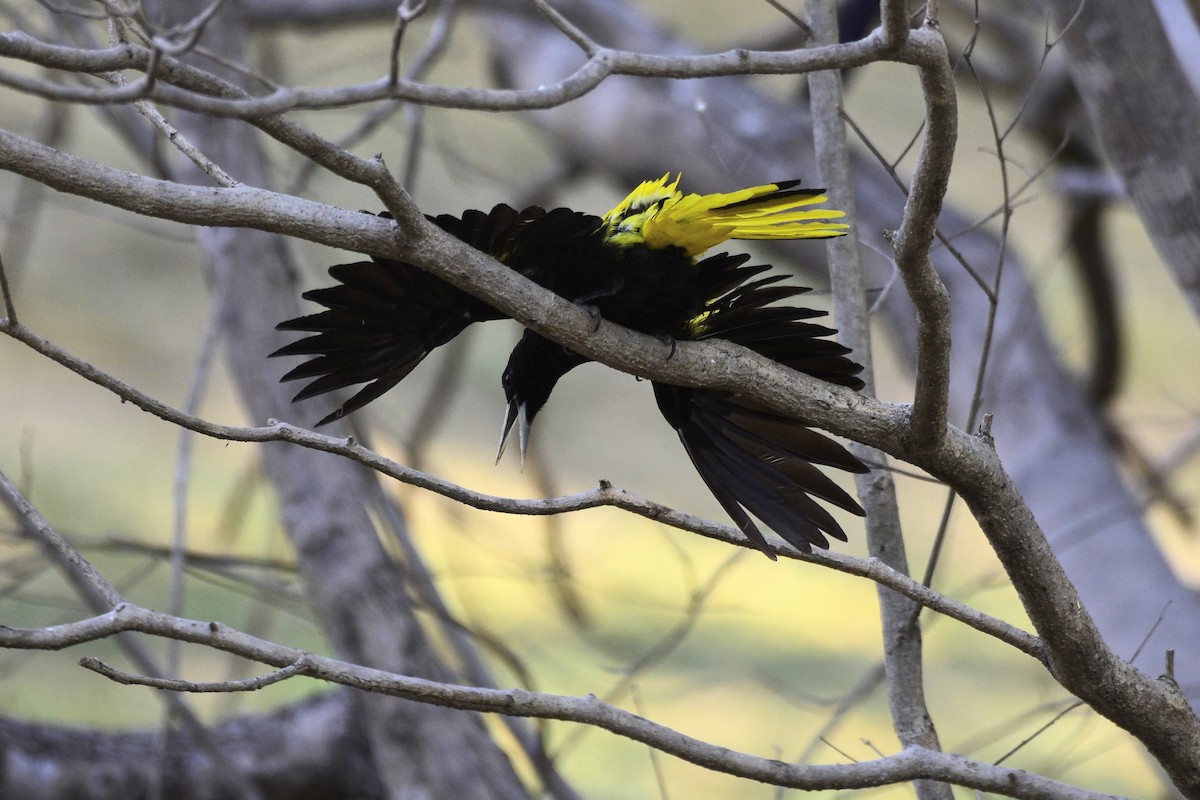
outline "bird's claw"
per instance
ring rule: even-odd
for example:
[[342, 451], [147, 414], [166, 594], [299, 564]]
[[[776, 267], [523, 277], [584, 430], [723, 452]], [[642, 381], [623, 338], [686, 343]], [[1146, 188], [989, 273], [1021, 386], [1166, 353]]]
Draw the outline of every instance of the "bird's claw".
[[600, 310], [597, 306], [590, 304], [581, 304], [581, 308], [588, 314], [592, 322], [592, 334], [599, 330], [603, 317]]

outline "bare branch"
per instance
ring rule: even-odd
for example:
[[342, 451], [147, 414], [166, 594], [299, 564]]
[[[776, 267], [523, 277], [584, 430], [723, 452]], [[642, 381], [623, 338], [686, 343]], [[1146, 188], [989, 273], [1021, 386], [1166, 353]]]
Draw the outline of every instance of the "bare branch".
[[[164, 797], [246, 797], [244, 793], [227, 786], [228, 763], [196, 754], [196, 740], [185, 731], [175, 731], [170, 738], [149, 732], [113, 732], [28, 722], [0, 718], [0, 744], [9, 755], [8, 767], [0, 778], [0, 791], [7, 797], [69, 798], [73, 800], [105, 800], [113, 795], [112, 785], [121, 797], [151, 796], [152, 772], [164, 752], [171, 771], [158, 787]], [[324, 692], [261, 714], [238, 715], [213, 726], [213, 737], [249, 776], [264, 798], [295, 797], [299, 787], [318, 787], [325, 800], [373, 800], [384, 796], [369, 758], [370, 747], [362, 728], [359, 711], [360, 693], [350, 690]], [[94, 780], [99, 771], [107, 777], [105, 781]]]
[[577, 722], [599, 727], [709, 769], [778, 786], [810, 790], [878, 786], [924, 778], [947, 781], [1016, 798], [1041, 798], [1052, 796], [1061, 800], [1099, 800], [1112, 797], [1072, 787], [1020, 770], [999, 767], [914, 746], [874, 761], [834, 765], [796, 765], [740, 753], [683, 735], [671, 729], [605, 703], [592, 696], [579, 698], [511, 689], [483, 689], [409, 677], [310, 654], [251, 636], [222, 624], [177, 618], [125, 603], [102, 616], [45, 629], [23, 629], [0, 626], [0, 647], [31, 649], [60, 649], [131, 630], [200, 644], [283, 669], [300, 664], [308, 677], [427, 704], [494, 713]]
[[[880, 17], [883, 40], [890, 51], [895, 52], [902, 48], [907, 41], [910, 31], [909, 13], [908, 3], [903, 0], [883, 0], [880, 5]], [[936, 20], [936, 12], [931, 19]]]
[[[261, 428], [243, 428], [215, 424], [181, 412], [159, 402], [50, 343], [22, 326], [5, 326], [0, 330], [90, 381], [104, 387], [143, 410], [182, 427], [218, 439], [247, 442], [284, 441], [325, 452], [338, 454], [404, 483], [417, 486], [480, 510], [529, 515], [547, 515], [606, 506], [616, 507], [656, 521], [744, 547], [751, 546], [739, 530], [700, 519], [659, 505], [607, 484], [589, 492], [541, 500], [515, 500], [476, 492], [385, 458], [350, 439], [330, 437], [280, 422]], [[1044, 658], [1040, 641], [1015, 627], [950, 600], [874, 559], [862, 560], [836, 552], [803, 554], [785, 545], [775, 549], [778, 555], [826, 565], [846, 573], [871, 579], [940, 612], [1005, 641], [1039, 661]], [[650, 337], [637, 337], [651, 340], [653, 348], [662, 346]]]
[[400, 51], [404, 36], [410, 23], [419, 17], [426, 9], [428, 5], [427, 0], [401, 0], [396, 9], [396, 16], [389, 56], [389, 64], [388, 85], [393, 87], [398, 84], [400, 77]]
[[309, 675], [309, 658], [306, 653], [296, 662], [261, 676], [248, 679], [216, 682], [199, 682], [134, 675], [117, 669], [96, 658], [88, 657], [81, 658], [79, 662], [80, 666], [121, 684], [133, 686], [143, 686], [176, 692], [193, 693], [222, 693], [256, 691], [289, 678]]
[[5, 474], [0, 471], [0, 498], [8, 508], [36, 533], [40, 543], [54, 552], [57, 560], [77, 579], [80, 584], [101, 600], [104, 607], [111, 608], [125, 601], [120, 593], [56, 531], [46, 521]]
[[[921, 631], [918, 623], [919, 605], [879, 586], [888, 696], [894, 728], [903, 745], [941, 750], [932, 716], [925, 701]], [[839, 339], [854, 352], [856, 360], [863, 366], [864, 394], [876, 394], [863, 270], [856, 235], [827, 241]], [[842, 103], [840, 76], [834, 71], [809, 74], [816, 154], [821, 171], [820, 184], [827, 186], [835, 205], [857, 220], [844, 124], [839, 113]], [[855, 476], [855, 484], [866, 514], [866, 531], [869, 553], [900, 574], [908, 575], [909, 570], [894, 482], [886, 470]], [[809, 1], [809, 25], [818, 43], [837, 41], [837, 17], [834, 3]], [[920, 800], [953, 800], [951, 786], [920, 781], [915, 787]], [[850, 450], [866, 464], [886, 463], [886, 457], [876, 449], [854, 443]], [[927, 391], [948, 393], [948, 384]], [[901, 16], [905, 35], [908, 31], [906, 19]], [[918, 169], [931, 166], [926, 161]], [[943, 134], [932, 130], [926, 135]]]
[[595, 57], [601, 50], [600, 46], [582, 30], [557, 11], [545, 0], [530, 0], [531, 4], [553, 25], [577, 45], [584, 54], [590, 58]]
[[[0, 71], [0, 84], [34, 95], [63, 102], [90, 104], [115, 104], [147, 99], [195, 112], [246, 119], [262, 118], [298, 109], [339, 108], [394, 98], [428, 106], [497, 111], [548, 109], [585, 95], [608, 77], [618, 75], [647, 77], [692, 78], [745, 74], [795, 74], [815, 70], [858, 66], [885, 58], [889, 49], [878, 31], [858, 42], [784, 52], [739, 50], [706, 56], [673, 56], [623, 52], [600, 47], [569, 77], [528, 90], [493, 90], [436, 86], [400, 78], [393, 84], [386, 75], [372, 82], [328, 89], [296, 89], [280, 87], [264, 97], [232, 99], [200, 94], [171, 85], [175, 62], [165, 55], [153, 86], [146, 79], [117, 89], [97, 89], [62, 84], [9, 71]], [[0, 55], [56, 68], [90, 73], [132, 69], [150, 69], [156, 52], [132, 45], [104, 50], [86, 51], [44, 43], [22, 32], [0, 34]], [[896, 53], [896, 59], [914, 62], [928, 57], [927, 46], [908, 43]]]
[[938, 444], [946, 426], [950, 376], [950, 306], [948, 294], [932, 263], [930, 252], [952, 165], [957, 126], [955, 87], [943, 40], [934, 29], [928, 27], [912, 35], [912, 43], [920, 48], [922, 59], [917, 62], [926, 106], [926, 127], [924, 139], [905, 208], [903, 221], [892, 242], [897, 266], [917, 312], [917, 381], [912, 410], [912, 446], [919, 448]]

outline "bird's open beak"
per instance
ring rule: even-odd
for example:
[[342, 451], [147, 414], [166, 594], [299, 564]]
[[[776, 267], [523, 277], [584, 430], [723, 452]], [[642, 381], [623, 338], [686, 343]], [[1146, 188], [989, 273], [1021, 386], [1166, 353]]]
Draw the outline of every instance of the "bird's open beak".
[[531, 427], [526, 411], [526, 404], [511, 400], [507, 407], [495, 463], [499, 462], [505, 450], [509, 435], [515, 422], [517, 424], [518, 437], [520, 452], [521, 469], [524, 469], [526, 451]]

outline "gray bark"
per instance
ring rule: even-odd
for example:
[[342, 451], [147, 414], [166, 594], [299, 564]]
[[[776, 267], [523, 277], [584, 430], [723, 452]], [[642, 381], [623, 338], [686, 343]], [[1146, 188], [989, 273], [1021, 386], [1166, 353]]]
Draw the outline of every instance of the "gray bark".
[[1152, 4], [1101, 0], [1089, 0], [1081, 6], [1076, 0], [1045, 0], [1044, 4], [1061, 31], [1068, 58], [1068, 68], [1105, 156], [1124, 184], [1129, 197], [1159, 253], [1195, 310], [1200, 313], [1200, 172], [1200, 101], [1180, 63]]
[[[230, 796], [228, 785], [222, 772], [185, 733], [172, 734], [164, 752], [163, 733], [99, 733], [0, 718], [0, 797], [48, 800], [107, 800], [113, 797], [146, 797], [164, 756], [169, 767], [163, 774], [162, 796], [187, 800], [213, 800]], [[235, 766], [265, 797], [282, 800], [321, 796], [324, 800], [384, 798], [353, 693], [347, 690], [327, 693], [267, 714], [239, 717], [211, 727], [209, 734]]]

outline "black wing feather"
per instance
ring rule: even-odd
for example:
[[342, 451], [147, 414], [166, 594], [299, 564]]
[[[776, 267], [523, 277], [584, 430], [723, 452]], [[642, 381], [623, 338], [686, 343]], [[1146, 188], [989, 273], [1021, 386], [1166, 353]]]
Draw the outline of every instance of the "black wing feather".
[[[751, 542], [773, 559], [769, 546], [749, 515], [755, 516], [800, 551], [828, 547], [827, 536], [846, 540], [842, 527], [814, 497], [857, 515], [864, 513], [855, 500], [813, 464], [861, 473], [868, 468], [836, 441], [798, 421], [773, 414], [729, 392], [673, 386], [656, 382], [653, 386], [660, 410], [676, 431], [701, 478]], [[707, 285], [716, 290], [704, 312], [685, 326], [684, 339], [721, 338], [735, 342], [791, 368], [850, 388], [861, 389], [860, 366], [848, 358], [849, 349], [826, 338], [833, 329], [804, 321], [823, 316], [824, 312], [798, 307], [769, 305], [807, 291], [795, 286], [778, 285], [778, 276], [746, 281], [748, 268], [718, 256], [698, 263], [697, 269], [713, 271]]]
[[[279, 323], [278, 329], [316, 334], [278, 348], [271, 356], [317, 356], [286, 373], [284, 381], [311, 379], [295, 397], [297, 401], [350, 386], [366, 384], [344, 404], [316, 424], [320, 426], [359, 409], [401, 382], [431, 351], [450, 341], [474, 322], [503, 318], [496, 309], [445, 281], [409, 263], [377, 258], [372, 260], [332, 266], [328, 271], [337, 284], [303, 293], [303, 297], [322, 306], [327, 310]], [[534, 206], [519, 212], [506, 205], [497, 205], [488, 213], [471, 209], [458, 218], [448, 215], [428, 218], [453, 236], [503, 262], [534, 280], [545, 284], [563, 243], [591, 233], [599, 227], [599, 218], [561, 208], [549, 212]]]

